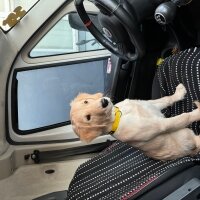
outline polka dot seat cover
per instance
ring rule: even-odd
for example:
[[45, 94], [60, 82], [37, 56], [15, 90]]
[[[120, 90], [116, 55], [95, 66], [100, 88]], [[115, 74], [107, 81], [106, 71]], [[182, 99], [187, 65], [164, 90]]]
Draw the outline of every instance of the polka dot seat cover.
[[[165, 110], [166, 117], [170, 117], [173, 116], [178, 115], [184, 112], [190, 112], [197, 107], [192, 103], [197, 100], [200, 100], [200, 48], [193, 48], [188, 50], [183, 51], [178, 54], [169, 57], [165, 59], [163, 64], [160, 67], [157, 73], [160, 89], [161, 96], [165, 96], [172, 95], [175, 91], [176, 86], [181, 83], [186, 87], [187, 93], [184, 100], [180, 101], [176, 103], [171, 107]], [[195, 134], [199, 135], [200, 131], [200, 122], [195, 122], [188, 128], [192, 128]]]
[[[156, 161], [147, 157], [140, 151], [135, 149], [124, 143], [117, 141], [98, 155], [81, 165], [77, 170], [69, 187], [68, 191], [67, 200], [122, 200], [135, 199], [144, 191], [151, 187], [151, 186], [164, 177], [169, 177], [169, 174], [176, 169], [176, 173], [180, 170], [194, 165], [195, 161], [199, 161], [199, 155], [192, 157], [186, 157], [172, 161], [163, 162], [161, 161]], [[167, 117], [173, 116], [181, 113], [182, 112], [188, 112], [195, 108], [191, 102], [200, 98], [200, 83], [199, 76], [200, 52], [198, 48], [193, 48], [172, 56], [165, 59], [164, 63], [160, 66], [157, 73], [161, 91], [161, 96], [173, 94], [176, 86], [180, 83], [184, 84], [188, 92], [186, 96], [186, 99], [177, 103], [172, 107], [165, 110]], [[199, 122], [195, 122], [190, 128], [194, 130], [196, 135], [200, 133]]]

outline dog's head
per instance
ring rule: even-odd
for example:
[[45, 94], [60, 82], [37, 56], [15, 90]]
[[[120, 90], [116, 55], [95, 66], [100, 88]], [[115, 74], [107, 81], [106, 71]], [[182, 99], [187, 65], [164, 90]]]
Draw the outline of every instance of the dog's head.
[[70, 116], [73, 130], [80, 138], [82, 140], [86, 142], [90, 142], [91, 141], [97, 137], [109, 131], [113, 121], [113, 105], [111, 101], [108, 97], [102, 97], [104, 96], [100, 93], [94, 94], [93, 95], [85, 93], [80, 93], [71, 103], [71, 107]]

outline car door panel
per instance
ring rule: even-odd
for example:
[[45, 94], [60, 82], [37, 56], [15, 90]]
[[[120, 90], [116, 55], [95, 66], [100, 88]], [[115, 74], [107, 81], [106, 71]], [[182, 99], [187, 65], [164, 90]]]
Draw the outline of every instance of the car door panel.
[[[49, 56], [30, 57], [30, 52], [38, 43], [55, 25], [62, 17], [71, 12], [76, 12], [73, 3], [66, 2], [62, 8], [60, 7], [64, 1], [60, 1], [54, 6], [58, 6], [58, 10], [56, 14], [51, 13], [51, 18], [45, 25], [43, 22], [52, 11], [51, 9], [45, 14], [43, 19], [36, 25], [35, 21], [31, 29], [24, 33], [25, 29], [32, 21], [25, 18], [19, 23], [22, 23], [12, 29], [8, 34], [10, 41], [15, 41], [17, 49], [21, 49], [20, 50], [11, 68], [8, 84], [8, 92], [7, 97], [8, 105], [7, 126], [8, 124], [7, 138], [10, 143], [15, 144], [29, 144], [44, 143], [67, 142], [78, 141], [77, 137], [73, 132], [69, 120], [69, 106], [70, 100], [66, 101], [66, 107], [68, 107], [65, 113], [60, 106], [61, 102], [64, 105], [65, 98], [75, 96], [78, 92], [78, 88], [82, 92], [103, 92], [104, 83], [100, 86], [103, 75], [99, 80], [98, 73], [104, 73], [106, 79], [112, 71], [107, 71], [107, 66], [111, 67], [110, 62], [108, 66], [110, 54], [107, 50], [87, 51], [74, 53], [74, 52]], [[53, 116], [52, 112], [57, 112], [57, 118], [61, 117], [63, 120], [58, 120], [54, 123], [40, 124], [39, 121], [46, 120], [44, 116]], [[82, 84], [76, 85], [77, 80], [81, 81], [81, 75], [76, 79], [73, 78], [73, 73], [69, 76], [68, 71], [75, 71], [79, 70], [82, 77], [85, 77]], [[46, 95], [45, 100], [41, 102], [37, 111], [33, 104], [35, 99], [35, 106], [42, 96], [42, 95]], [[51, 105], [47, 106], [45, 111], [42, 115], [42, 107], [46, 106], [45, 101], [49, 103], [53, 101], [54, 109]], [[93, 142], [96, 143], [103, 141], [111, 137], [109, 136], [104, 136]], [[74, 81], [73, 85], [65, 81], [70, 78]], [[29, 118], [28, 114], [36, 112], [33, 118]], [[18, 38], [20, 34], [25, 36], [18, 41], [14, 38]], [[28, 125], [31, 121], [39, 126], [30, 126]], [[95, 11], [94, 6], [87, 6], [91, 11]], [[23, 113], [23, 118], [19, 124], [20, 113]], [[93, 69], [93, 78], [89, 80], [89, 73], [92, 73]], [[66, 91], [63, 95], [61, 91], [70, 90], [70, 96]], [[65, 78], [66, 75], [66, 80], [61, 82], [61, 76]], [[19, 105], [22, 111], [17, 110]], [[35, 30], [37, 29], [35, 34], [31, 33]], [[86, 89], [86, 85], [90, 88], [91, 89]], [[41, 13], [41, 4], [39, 10]], [[99, 84], [93, 84], [94, 81]], [[103, 62], [102, 66], [98, 65]], [[66, 117], [66, 121], [64, 121], [65, 115]], [[76, 93], [74, 90], [76, 87]]]

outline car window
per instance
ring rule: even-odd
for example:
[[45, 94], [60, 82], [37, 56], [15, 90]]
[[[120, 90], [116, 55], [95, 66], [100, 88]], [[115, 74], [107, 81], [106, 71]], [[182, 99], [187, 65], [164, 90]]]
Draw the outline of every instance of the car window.
[[62, 19], [58, 21], [54, 27], [43, 37], [31, 51], [30, 53], [30, 57], [34, 57], [49, 56], [62, 54], [80, 52], [96, 50], [103, 49], [104, 47], [86, 30], [78, 30], [71, 27], [69, 21], [68, 16], [70, 15], [65, 15]]
[[7, 31], [12, 27], [30, 10], [39, 0], [0, 0], [0, 26], [3, 30]]
[[25, 131], [49, 126], [69, 121], [70, 101], [80, 92], [89, 92], [87, 93], [105, 92], [107, 83], [106, 78], [108, 73], [107, 68], [109, 63], [108, 57], [100, 60], [95, 60], [87, 62], [74, 64], [68, 64], [60, 66], [52, 66], [48, 68], [33, 69], [25, 71], [18, 71], [16, 74], [16, 85], [17, 91], [13, 93], [17, 95], [15, 102], [17, 102], [17, 113], [18, 113], [16, 125], [18, 126], [17, 129], [21, 131]]

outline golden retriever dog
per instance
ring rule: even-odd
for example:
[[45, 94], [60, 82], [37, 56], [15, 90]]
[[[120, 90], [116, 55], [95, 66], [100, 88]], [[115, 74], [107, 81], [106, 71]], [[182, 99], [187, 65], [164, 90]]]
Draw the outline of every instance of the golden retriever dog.
[[186, 90], [183, 84], [179, 84], [176, 89], [175, 93], [173, 95], [160, 98], [160, 99], [144, 101], [145, 100], [131, 100], [127, 99], [114, 105], [113, 105], [109, 97], [103, 97], [101, 93], [93, 94], [94, 95], [83, 93], [79, 94], [71, 103], [71, 109], [70, 114], [73, 131], [84, 141], [89, 142], [97, 137], [106, 133], [109, 133], [118, 140], [127, 143], [132, 146], [143, 151], [148, 156], [154, 159], [165, 160], [170, 160], [186, 156], [192, 156], [196, 154], [200, 151], [200, 136], [196, 136], [191, 129], [187, 128], [186, 127], [193, 122], [200, 120], [200, 102], [195, 102], [197, 108], [191, 112], [185, 113], [169, 118], [165, 118], [161, 111], [163, 109], [184, 98]]

